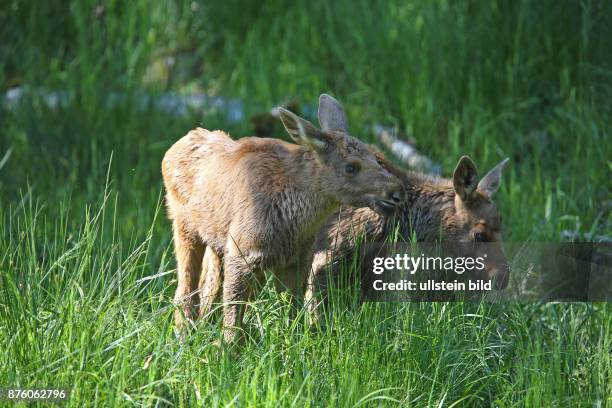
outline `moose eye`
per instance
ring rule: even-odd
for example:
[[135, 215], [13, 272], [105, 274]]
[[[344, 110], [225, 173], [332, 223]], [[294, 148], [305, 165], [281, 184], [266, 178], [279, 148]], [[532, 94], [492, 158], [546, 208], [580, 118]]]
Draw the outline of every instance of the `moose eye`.
[[474, 240], [477, 242], [485, 242], [485, 235], [481, 232], [476, 232], [474, 235]]
[[353, 174], [357, 173], [358, 169], [358, 168], [356, 165], [352, 164], [346, 164], [345, 168], [345, 172], [349, 174]]

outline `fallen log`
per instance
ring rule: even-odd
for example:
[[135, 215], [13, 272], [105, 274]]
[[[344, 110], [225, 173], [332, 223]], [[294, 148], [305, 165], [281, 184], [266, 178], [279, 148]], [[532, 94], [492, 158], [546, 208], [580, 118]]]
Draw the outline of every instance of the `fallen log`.
[[386, 147], [393, 154], [410, 168], [428, 173], [437, 175], [441, 174], [441, 166], [435, 163], [429, 158], [420, 152], [411, 144], [404, 140], [399, 138], [394, 128], [375, 123], [372, 127], [373, 132], [382, 145]]

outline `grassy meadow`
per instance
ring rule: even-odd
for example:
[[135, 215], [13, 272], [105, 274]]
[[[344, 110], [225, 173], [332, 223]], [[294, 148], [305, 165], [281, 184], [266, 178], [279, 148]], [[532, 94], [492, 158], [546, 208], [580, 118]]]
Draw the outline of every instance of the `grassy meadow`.
[[[68, 406], [218, 406], [603, 407], [612, 406], [612, 310], [609, 304], [490, 304], [464, 303], [360, 304], [351, 296], [333, 297], [324, 330], [311, 330], [286, 296], [266, 289], [246, 315], [248, 338], [241, 350], [221, 353], [212, 344], [221, 334], [220, 314], [215, 314], [183, 343], [173, 334], [172, 299], [176, 285], [170, 226], [165, 215], [160, 165], [165, 150], [194, 126], [227, 130], [235, 137], [253, 133], [248, 117], [290, 99], [313, 105], [322, 91], [334, 95], [345, 105], [353, 134], [373, 143], [368, 125], [375, 122], [392, 125], [416, 138], [418, 148], [442, 166], [444, 176], [449, 176], [461, 154], [470, 154], [483, 173], [505, 157], [512, 158], [495, 201], [503, 215], [506, 242], [560, 242], [562, 231], [612, 235], [612, 2], [603, 1], [367, 1], [363, 0], [246, 2], [234, 0], [199, 2], [100, 1], [36, 2], [8, 0], [0, 8], [0, 93], [19, 86], [23, 93], [17, 101], [0, 103], [0, 387], [69, 387]], [[198, 92], [243, 101], [244, 119], [232, 122], [223, 111], [191, 110], [180, 116], [156, 108], [142, 98]], [[50, 106], [48, 95], [55, 95], [61, 102]]]

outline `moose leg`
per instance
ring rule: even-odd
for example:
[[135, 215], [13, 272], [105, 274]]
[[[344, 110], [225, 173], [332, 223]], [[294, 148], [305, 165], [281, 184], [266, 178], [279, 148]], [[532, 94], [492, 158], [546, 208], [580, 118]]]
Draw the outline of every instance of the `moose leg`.
[[199, 313], [200, 317], [205, 316], [210, 313], [212, 305], [216, 300], [220, 292], [222, 281], [222, 263], [220, 256], [208, 245], [204, 254], [202, 265], [202, 270], [199, 283], [200, 303], [200, 308]]
[[286, 291], [297, 299], [303, 295], [307, 280], [310, 273], [312, 262], [312, 255], [311, 251], [303, 251], [303, 252], [295, 255], [294, 260], [287, 265], [277, 271], [279, 279], [276, 282], [276, 289], [279, 291]]
[[309, 275], [307, 280], [305, 296], [305, 302], [309, 317], [309, 322], [311, 326], [317, 324], [320, 319], [320, 309], [322, 301], [321, 297], [327, 286], [327, 272], [326, 268], [328, 263], [328, 257], [326, 251], [320, 251], [315, 254], [313, 260]]
[[257, 262], [250, 262], [250, 260], [255, 261], [254, 257], [241, 255], [233, 256], [226, 254], [224, 257], [223, 302], [223, 329], [224, 343], [231, 344], [236, 341], [239, 334], [246, 303], [249, 299], [251, 292], [252, 281], [254, 280], [257, 267]]
[[198, 302], [197, 285], [201, 269], [204, 246], [197, 237], [190, 236], [176, 219], [173, 224], [173, 237], [177, 263], [177, 276], [178, 280], [177, 289], [175, 294], [174, 301], [179, 307], [175, 312], [174, 316], [177, 329], [181, 330], [185, 328], [186, 319], [191, 324], [195, 315], [194, 309]]

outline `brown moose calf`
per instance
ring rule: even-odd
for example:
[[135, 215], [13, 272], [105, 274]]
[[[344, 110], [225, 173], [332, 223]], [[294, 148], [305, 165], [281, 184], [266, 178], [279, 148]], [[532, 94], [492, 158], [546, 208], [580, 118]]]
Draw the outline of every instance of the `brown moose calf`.
[[[278, 140], [252, 137], [233, 140], [223, 132], [198, 128], [191, 131], [168, 150], [162, 162], [162, 172], [167, 194], [168, 213], [173, 222], [173, 237], [177, 261], [178, 283], [175, 299], [182, 307], [175, 312], [176, 327], [181, 328], [187, 319], [192, 322], [197, 314], [194, 310], [203, 296], [202, 314], [206, 312], [222, 285], [224, 340], [231, 343], [236, 337], [245, 303], [254, 293], [255, 281], [262, 276], [264, 269], [271, 269], [287, 289], [294, 292], [304, 288], [312, 261], [314, 239], [327, 218], [342, 205], [361, 207], [367, 206], [382, 214], [391, 214], [404, 198], [404, 189], [398, 178], [382, 167], [376, 156], [366, 145], [349, 135], [343, 107], [330, 96], [322, 94], [319, 101], [320, 130], [307, 121], [284, 109], [280, 110], [281, 121], [298, 146]], [[203, 261], [218, 273], [201, 275]]]
[[[500, 184], [502, 171], [509, 159], [502, 161], [479, 181], [476, 166], [468, 156], [463, 156], [459, 161], [451, 179], [438, 178], [418, 173], [396, 169], [379, 156], [379, 161], [391, 172], [403, 181], [408, 196], [395, 216], [390, 217], [378, 214], [367, 208], [343, 208], [331, 217], [317, 238], [315, 254], [306, 294], [312, 322], [317, 321], [320, 297], [327, 287], [327, 267], [331, 268], [333, 274], [337, 274], [340, 261], [345, 261], [356, 253], [357, 239], [363, 238], [370, 243], [383, 243], [399, 226], [399, 232], [406, 238], [415, 237], [418, 242], [434, 242], [439, 240], [445, 243], [457, 243], [468, 248], [470, 242], [486, 242], [486, 245], [474, 245], [472, 250], [478, 252], [486, 248], [488, 255], [485, 267], [479, 279], [492, 281], [497, 289], [506, 288], [510, 271], [502, 246], [501, 217], [492, 199]], [[363, 281], [367, 281], [372, 270], [360, 270]], [[370, 265], [367, 261], [361, 263], [363, 267]], [[467, 254], [476, 257], [480, 253]]]

